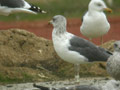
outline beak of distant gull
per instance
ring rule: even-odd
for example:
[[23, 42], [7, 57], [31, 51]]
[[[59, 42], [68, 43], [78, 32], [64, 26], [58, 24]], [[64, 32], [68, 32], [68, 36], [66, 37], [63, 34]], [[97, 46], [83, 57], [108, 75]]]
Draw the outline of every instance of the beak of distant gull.
[[108, 8], [104, 8], [104, 11], [106, 11], [110, 13], [112, 13], [112, 9]]

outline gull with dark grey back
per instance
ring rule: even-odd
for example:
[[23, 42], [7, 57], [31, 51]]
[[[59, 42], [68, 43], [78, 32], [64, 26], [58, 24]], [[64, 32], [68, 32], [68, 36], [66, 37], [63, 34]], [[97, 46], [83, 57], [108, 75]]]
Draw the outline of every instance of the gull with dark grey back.
[[89, 41], [82, 38], [74, 35], [74, 34], [67, 32], [66, 27], [67, 22], [65, 17], [61, 15], [58, 15], [54, 16], [52, 20], [49, 22], [52, 23], [54, 28], [52, 34], [52, 39], [54, 48], [59, 57], [64, 60], [70, 63], [73, 63], [75, 66], [76, 73], [75, 76], [76, 81], [79, 81], [79, 65], [82, 63], [97, 61], [108, 61], [106, 60], [110, 57], [111, 53], [104, 49], [98, 46], [97, 46]]

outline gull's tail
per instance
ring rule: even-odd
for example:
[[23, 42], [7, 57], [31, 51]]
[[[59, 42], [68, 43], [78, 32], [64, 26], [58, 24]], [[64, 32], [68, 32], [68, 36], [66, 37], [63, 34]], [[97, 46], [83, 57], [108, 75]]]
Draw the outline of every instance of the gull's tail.
[[30, 10], [37, 13], [47, 13], [47, 12], [41, 9], [41, 8], [34, 5], [30, 5], [32, 6], [28, 9]]

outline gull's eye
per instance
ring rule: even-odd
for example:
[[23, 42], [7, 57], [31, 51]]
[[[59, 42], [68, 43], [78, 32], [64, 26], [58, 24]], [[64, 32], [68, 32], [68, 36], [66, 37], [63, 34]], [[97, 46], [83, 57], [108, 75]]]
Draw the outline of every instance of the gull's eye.
[[114, 47], [118, 47], [118, 45], [116, 44], [114, 44]]
[[53, 22], [54, 21], [57, 19], [53, 18]]
[[101, 3], [97, 3], [97, 6], [101, 7], [103, 5]]

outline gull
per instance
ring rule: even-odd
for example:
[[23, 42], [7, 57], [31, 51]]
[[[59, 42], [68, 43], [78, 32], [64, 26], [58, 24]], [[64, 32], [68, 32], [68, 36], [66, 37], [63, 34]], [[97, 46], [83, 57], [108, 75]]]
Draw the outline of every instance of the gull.
[[0, 0], [0, 15], [3, 15], [8, 16], [10, 14], [20, 12], [28, 13], [32, 14], [43, 13], [47, 13], [45, 11], [40, 9], [40, 7], [36, 7], [36, 6], [30, 4], [24, 0]]
[[107, 65], [106, 66], [108, 74], [109, 74], [114, 78], [117, 80], [120, 80], [120, 41], [116, 41], [114, 44], [114, 50], [113, 55], [108, 58]]
[[107, 7], [103, 0], [91, 0], [88, 7], [88, 10], [83, 17], [82, 22], [82, 24], [80, 28], [80, 31], [83, 35], [87, 37], [91, 40], [94, 38], [101, 37], [101, 43], [103, 43], [103, 39], [102, 36], [106, 34], [107, 34], [110, 29], [110, 25], [108, 21], [104, 12], [103, 11], [113, 12], [112, 11], [109, 7], [108, 9]]
[[104, 85], [102, 85], [100, 90], [120, 90], [120, 82], [115, 80], [111, 80], [107, 81]]
[[54, 87], [55, 85], [50, 85], [53, 86], [53, 87], [49, 87], [35, 84], [33, 84], [33, 87], [38, 88], [41, 90], [120, 90], [120, 82], [115, 80], [111, 80], [107, 81], [107, 82], [103, 84], [104, 83], [100, 84], [101, 83], [97, 84], [96, 83], [92, 85], [78, 85], [68, 86], [70, 85], [67, 86], [63, 85], [65, 86], [59, 85], [61, 83], [58, 83], [58, 85], [57, 84], [57, 81], [56, 84], [58, 86], [60, 86], [62, 87]]
[[75, 35], [71, 33], [67, 32], [66, 27], [67, 22], [65, 17], [61, 15], [58, 15], [54, 16], [52, 20], [51, 19], [50, 23], [53, 24], [54, 30], [53, 28], [52, 37], [53, 45], [56, 52], [59, 57], [65, 61], [71, 63], [75, 65], [75, 81], [79, 82], [79, 66], [81, 63], [97, 61], [106, 61], [110, 55], [110, 53], [102, 48], [99, 47], [95, 45], [89, 41]]

